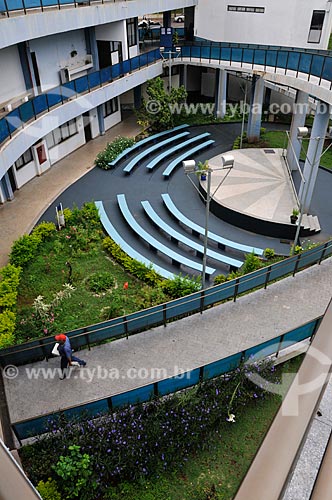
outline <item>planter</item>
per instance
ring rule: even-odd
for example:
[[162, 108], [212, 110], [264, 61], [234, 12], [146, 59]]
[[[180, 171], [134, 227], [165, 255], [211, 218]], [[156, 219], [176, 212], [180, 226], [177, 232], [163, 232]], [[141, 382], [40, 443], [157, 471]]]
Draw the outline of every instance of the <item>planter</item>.
[[201, 178], [200, 176], [201, 181], [205, 181], [206, 179], [206, 174], [201, 174]]
[[298, 220], [298, 216], [292, 215], [290, 216], [290, 220], [292, 224], [296, 224], [297, 220]]

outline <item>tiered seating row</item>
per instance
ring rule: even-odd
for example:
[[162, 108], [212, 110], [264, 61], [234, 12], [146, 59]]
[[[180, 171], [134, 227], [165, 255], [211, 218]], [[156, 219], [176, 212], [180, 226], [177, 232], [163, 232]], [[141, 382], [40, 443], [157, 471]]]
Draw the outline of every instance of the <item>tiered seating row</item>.
[[123, 170], [126, 174], [130, 174], [133, 169], [138, 163], [149, 155], [157, 150], [162, 148], [167, 145], [179, 140], [188, 135], [190, 135], [188, 131], [179, 134], [173, 135], [170, 137], [149, 147], [148, 149], [145, 149], [133, 158], [126, 166]]
[[168, 179], [175, 169], [182, 161], [187, 159], [189, 158], [198, 152], [212, 145], [216, 141], [212, 140], [208, 140], [183, 153], [172, 161], [163, 172], [164, 179]]
[[[171, 236], [172, 241], [176, 242], [176, 243], [180, 242], [191, 248], [195, 250], [197, 255], [203, 256], [204, 250], [203, 245], [199, 244], [188, 238], [184, 235], [178, 232], [173, 228], [163, 221], [155, 211], [149, 202], [150, 201], [142, 201], [141, 203], [145, 211], [148, 216], [158, 228], [162, 230], [166, 233]], [[238, 260], [218, 253], [212, 250], [207, 249], [207, 256], [218, 261], [230, 266], [231, 271], [236, 270], [243, 265], [243, 261]]]
[[[147, 243], [149, 244], [151, 250], [160, 252], [161, 253], [172, 259], [172, 264], [177, 266], [184, 265], [197, 271], [202, 272], [203, 268], [202, 264], [198, 263], [179, 254], [160, 242], [141, 227], [131, 213], [128, 207], [125, 196], [124, 194], [118, 194], [117, 197], [119, 207], [122, 214], [128, 224], [135, 233]], [[214, 273], [216, 269], [210, 267], [206, 267], [206, 275], [208, 277]]]
[[111, 168], [115, 167], [118, 162], [123, 159], [127, 158], [127, 156], [146, 145], [152, 142], [156, 141], [162, 137], [183, 129], [188, 127], [188, 124], [183, 124], [172, 129], [161, 132], [148, 137], [139, 141], [132, 146], [124, 150], [118, 157], [108, 164]]
[[159, 266], [155, 264], [134, 249], [125, 241], [112, 224], [107, 215], [104, 208], [102, 201], [96, 201], [95, 204], [99, 212], [100, 219], [103, 226], [105, 230], [109, 235], [115, 243], [117, 243], [126, 254], [149, 267], [151, 266], [154, 270], [166, 279], [170, 279], [174, 278], [174, 274]]
[[[175, 205], [168, 193], [161, 195], [164, 203], [167, 208], [174, 218], [192, 230], [193, 234], [200, 235], [205, 235], [205, 229], [189, 219], [183, 214], [178, 209]], [[223, 249], [227, 246], [227, 247], [241, 251], [245, 253], [249, 253], [253, 252], [257, 255], [262, 256], [265, 250], [259, 248], [241, 244], [235, 242], [222, 237], [208, 230], [208, 238], [218, 243], [218, 246]]]

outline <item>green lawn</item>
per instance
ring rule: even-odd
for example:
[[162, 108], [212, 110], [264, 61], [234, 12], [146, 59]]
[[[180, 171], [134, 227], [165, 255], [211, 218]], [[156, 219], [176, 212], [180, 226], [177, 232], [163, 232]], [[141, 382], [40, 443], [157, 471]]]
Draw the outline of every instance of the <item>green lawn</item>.
[[[254, 146], [250, 145], [252, 147], [261, 147], [284, 148], [287, 144], [287, 137], [285, 131], [268, 131], [262, 136], [262, 141]], [[320, 165], [330, 169], [332, 168], [332, 147], [321, 157]], [[301, 160], [305, 161], [305, 154], [307, 153], [309, 141], [304, 139], [302, 143], [303, 147], [303, 150], [301, 154]], [[328, 145], [329, 145], [330, 141], [325, 141], [324, 151]], [[243, 146], [246, 147], [246, 145]]]

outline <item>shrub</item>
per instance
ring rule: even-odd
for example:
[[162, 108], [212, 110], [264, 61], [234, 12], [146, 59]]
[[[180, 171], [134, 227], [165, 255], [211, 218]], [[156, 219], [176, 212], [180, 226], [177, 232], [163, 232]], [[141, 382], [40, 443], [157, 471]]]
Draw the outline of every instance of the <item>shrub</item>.
[[5, 308], [13, 309], [16, 305], [18, 290], [20, 279], [21, 268], [9, 264], [1, 269], [0, 270], [0, 311]]
[[134, 259], [130, 257], [122, 250], [120, 246], [115, 243], [110, 237], [106, 237], [103, 241], [103, 248], [110, 253], [115, 260], [123, 266], [123, 268], [139, 279], [151, 285], [156, 285], [160, 284], [163, 280], [161, 276], [157, 272], [152, 269], [152, 267], [148, 267]]
[[225, 275], [223, 274], [219, 274], [221, 275], [217, 275], [214, 279], [214, 285], [222, 284], [223, 283], [227, 281], [225, 280], [227, 280]]
[[101, 315], [103, 320], [107, 320], [118, 317], [122, 316], [125, 314], [124, 305], [124, 299], [122, 294], [121, 294], [117, 291], [113, 291], [111, 296], [110, 297], [110, 305], [103, 308], [101, 312]]
[[95, 165], [105, 170], [113, 168], [107, 164], [116, 159], [119, 154], [126, 149], [132, 146], [135, 142], [133, 138], [117, 137], [112, 143], [108, 143], [105, 149], [98, 154], [95, 160]]
[[50, 478], [46, 481], [47, 482], [41, 481], [39, 482], [36, 489], [40, 494], [43, 500], [61, 500], [61, 496], [58, 490], [56, 481]]
[[[80, 446], [73, 445], [68, 447], [69, 455], [65, 456], [61, 455], [56, 465], [52, 467], [58, 475], [62, 478], [61, 485], [62, 488], [66, 494], [66, 498], [73, 499], [71, 498], [80, 496], [82, 499], [82, 492], [84, 496], [84, 490], [87, 486], [89, 479], [92, 474], [90, 456], [86, 453], [82, 454], [80, 451]], [[89, 488], [93, 489], [93, 484], [89, 483]]]
[[244, 263], [241, 268], [242, 275], [243, 274], [247, 274], [252, 272], [261, 267], [261, 261], [253, 252], [246, 254]]
[[188, 295], [195, 292], [200, 290], [201, 286], [201, 281], [200, 277], [194, 278], [190, 278], [187, 276], [177, 275], [172, 279], [168, 279], [163, 282], [161, 286], [164, 291], [167, 295], [173, 299]]
[[8, 347], [14, 343], [14, 333], [15, 329], [16, 317], [15, 313], [7, 309], [0, 313], [0, 348]]
[[25, 234], [17, 240], [13, 244], [9, 258], [11, 264], [18, 266], [25, 267], [31, 260], [35, 258], [38, 248], [42, 241], [40, 235], [36, 234], [27, 235]]
[[264, 257], [268, 260], [270, 260], [274, 258], [275, 257], [275, 253], [274, 249], [268, 248], [267, 247], [264, 251]]
[[87, 283], [90, 290], [96, 293], [102, 292], [108, 290], [113, 287], [115, 282], [113, 276], [108, 272], [99, 272], [93, 274], [88, 278]]
[[42, 222], [34, 228], [32, 232], [32, 234], [38, 237], [43, 241], [46, 241], [50, 239], [56, 232], [56, 227], [54, 223], [50, 222]]

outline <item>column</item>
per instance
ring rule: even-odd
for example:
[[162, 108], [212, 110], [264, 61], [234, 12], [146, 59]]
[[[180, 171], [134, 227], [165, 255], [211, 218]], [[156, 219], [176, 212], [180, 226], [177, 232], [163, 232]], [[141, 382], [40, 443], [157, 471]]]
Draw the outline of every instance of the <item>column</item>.
[[14, 198], [14, 196], [13, 191], [11, 186], [9, 177], [8, 172], [6, 172], [0, 181], [3, 189], [4, 195], [7, 200], [13, 200]]
[[330, 116], [331, 110], [329, 105], [322, 102], [318, 102], [308, 147], [307, 155], [303, 173], [306, 182], [300, 191], [299, 197], [302, 204], [304, 213], [309, 211], [310, 206], [315, 186], [320, 160], [322, 154]]
[[97, 106], [97, 112], [99, 129], [100, 135], [104, 135], [105, 133], [104, 113], [104, 107], [102, 103], [101, 105]]
[[142, 96], [142, 90], [141, 85], [139, 85], [134, 88], [134, 107], [137, 111], [141, 106]]
[[260, 132], [262, 117], [262, 112], [264, 93], [264, 79], [256, 75], [253, 76], [250, 110], [247, 129], [248, 141], [249, 143], [258, 142], [260, 137]]
[[187, 91], [188, 68], [188, 65], [186, 64], [180, 66], [180, 85], [183, 85]]
[[171, 27], [171, 11], [164, 11], [163, 14], [163, 27], [168, 28], [166, 27]]
[[95, 27], [90, 27], [84, 29], [87, 54], [91, 54], [92, 55], [93, 63], [93, 67], [88, 71], [91, 72], [97, 71], [100, 69], [99, 64], [98, 48], [96, 38], [95, 31]]
[[227, 72], [221, 68], [216, 71], [216, 87], [215, 98], [216, 96], [215, 103], [215, 113], [218, 118], [224, 118], [226, 114], [227, 92]]
[[302, 91], [298, 90], [297, 92], [291, 125], [290, 130], [290, 138], [289, 143], [287, 149], [287, 159], [291, 170], [296, 170], [300, 156], [301, 148], [301, 143], [297, 137], [298, 133], [297, 131], [298, 127], [303, 127], [305, 124], [306, 117], [308, 110], [308, 101], [309, 95]]

